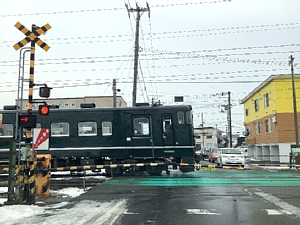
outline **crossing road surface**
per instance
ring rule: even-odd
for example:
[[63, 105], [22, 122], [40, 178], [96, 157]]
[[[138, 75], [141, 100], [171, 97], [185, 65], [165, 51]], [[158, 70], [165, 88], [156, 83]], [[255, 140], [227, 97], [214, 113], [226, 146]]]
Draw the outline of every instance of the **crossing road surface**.
[[[113, 224], [120, 225], [147, 224], [159, 224], [163, 225], [170, 224], [228, 224], [232, 225], [237, 224], [253, 224], [257, 225], [262, 224], [266, 225], [270, 224], [300, 224], [300, 203], [299, 199], [300, 173], [291, 171], [277, 171], [273, 172], [265, 171], [232, 171], [218, 170], [218, 172], [214, 171], [202, 171], [184, 174], [177, 172], [173, 173], [169, 176], [165, 175], [158, 177], [143, 176], [114, 178], [95, 187], [85, 194], [76, 199], [75, 202], [86, 201], [99, 201], [100, 205], [110, 203], [112, 214], [111, 218], [107, 212], [105, 216]], [[117, 207], [119, 210], [119, 215], [115, 214]]]
[[[172, 171], [170, 175], [162, 174], [162, 176], [152, 177], [146, 174], [132, 175], [127, 175], [120, 177], [115, 177], [90, 188], [87, 192], [75, 198], [65, 198], [54, 194], [49, 199], [38, 199], [38, 205], [26, 209], [37, 211], [33, 216], [29, 216], [2, 223], [11, 225], [18, 224], [36, 224], [40, 225], [57, 224], [72, 225], [76, 224], [115, 225], [175, 225], [179, 224], [189, 225], [200, 224], [207, 225], [222, 224], [238, 225], [242, 224], [265, 225], [284, 224], [282, 225], [300, 224], [300, 193], [299, 189], [300, 183], [300, 172], [288, 170], [282, 171], [274, 170], [270, 171], [260, 170], [231, 170], [217, 169], [215, 170], [204, 170], [183, 174], [178, 171]], [[28, 210], [28, 214], [33, 212]]]

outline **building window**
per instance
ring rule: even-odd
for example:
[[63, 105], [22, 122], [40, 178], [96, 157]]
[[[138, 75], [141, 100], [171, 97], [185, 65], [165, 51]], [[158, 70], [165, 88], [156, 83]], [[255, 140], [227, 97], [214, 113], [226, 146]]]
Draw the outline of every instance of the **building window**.
[[69, 136], [69, 123], [62, 122], [60, 123], [52, 123], [51, 126], [51, 136], [56, 136], [54, 137], [63, 136]]
[[266, 130], [264, 130], [268, 133], [272, 132], [271, 131], [271, 122], [270, 118], [269, 118], [265, 120], [265, 126]]
[[246, 128], [246, 130], [244, 134], [246, 136], [250, 136], [250, 127], [248, 128]]
[[260, 134], [260, 122], [256, 122], [256, 133], [257, 135]]
[[67, 103], [64, 103], [64, 107], [67, 108], [69, 107], [69, 103], [65, 102]]
[[78, 125], [78, 136], [96, 136], [97, 134], [97, 126], [96, 122], [79, 122]]
[[212, 135], [208, 135], [207, 134], [206, 139], [212, 139]]
[[108, 121], [106, 122], [102, 122], [102, 136], [108, 136], [112, 135], [112, 122], [108, 122]]
[[249, 109], [248, 107], [245, 111], [245, 115], [248, 116], [249, 116]]
[[197, 135], [196, 134], [195, 139], [201, 139], [201, 136]]
[[264, 108], [270, 107], [269, 106], [269, 94], [267, 93], [265, 94], [264, 95]]
[[257, 98], [254, 102], [255, 108], [255, 112], [258, 112], [259, 110], [259, 101]]

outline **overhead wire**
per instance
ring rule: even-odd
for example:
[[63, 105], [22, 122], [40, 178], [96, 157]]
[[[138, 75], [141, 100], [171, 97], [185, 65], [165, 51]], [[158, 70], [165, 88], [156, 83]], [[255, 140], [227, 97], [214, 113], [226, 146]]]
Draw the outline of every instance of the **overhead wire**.
[[[8, 14], [0, 15], [0, 17], [11, 17], [32, 16], [49, 15], [66, 14], [85, 13], [94, 12], [109, 11], [124, 10], [124, 7], [120, 8], [111, 8], [103, 9], [105, 8], [91, 9], [71, 10], [60, 11], [46, 12], [25, 13], [13, 14]], [[218, 1], [203, 1], [199, 2], [181, 3], [170, 4], [160, 5], [154, 5], [150, 7], [166, 7], [183, 6], [196, 5], [209, 4], [213, 4], [224, 3], [224, 2], [220, 0]]]

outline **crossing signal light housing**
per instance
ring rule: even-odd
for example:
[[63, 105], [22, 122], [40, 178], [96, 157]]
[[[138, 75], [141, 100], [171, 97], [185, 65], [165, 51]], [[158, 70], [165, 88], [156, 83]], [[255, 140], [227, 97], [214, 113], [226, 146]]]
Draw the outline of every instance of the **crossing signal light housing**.
[[49, 105], [39, 105], [39, 110], [38, 110], [40, 115], [49, 115], [50, 109], [49, 110]]

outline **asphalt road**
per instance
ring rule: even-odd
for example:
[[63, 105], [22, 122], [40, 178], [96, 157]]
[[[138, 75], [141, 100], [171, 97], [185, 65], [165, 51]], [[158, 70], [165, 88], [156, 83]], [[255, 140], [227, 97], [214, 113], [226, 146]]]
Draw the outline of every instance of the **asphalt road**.
[[[212, 171], [204, 170], [183, 174], [179, 171], [171, 171], [170, 175], [163, 174], [157, 177], [152, 177], [145, 174], [136, 176], [129, 175], [113, 178], [96, 186], [77, 198], [70, 200], [74, 206], [83, 201], [99, 201], [99, 213], [96, 221], [106, 221], [101, 224], [130, 225], [159, 224], [163, 225], [190, 224], [212, 224], [252, 224], [256, 225], [263, 224], [300, 224], [300, 183], [298, 171], [290, 171], [240, 170], [231, 170], [217, 169]], [[99, 216], [106, 220], [99, 220]]]

